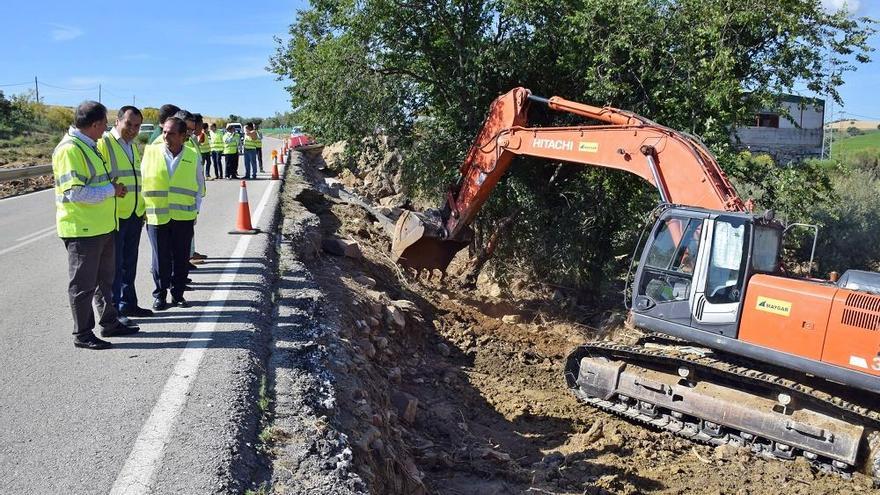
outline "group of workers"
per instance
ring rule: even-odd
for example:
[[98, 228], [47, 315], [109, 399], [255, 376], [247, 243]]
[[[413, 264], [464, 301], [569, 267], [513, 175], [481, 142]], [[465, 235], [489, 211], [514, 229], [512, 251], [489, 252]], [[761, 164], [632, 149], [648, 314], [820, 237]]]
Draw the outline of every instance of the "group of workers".
[[[143, 118], [142, 112], [132, 105], [119, 108], [113, 128], [107, 132], [107, 109], [99, 102], [85, 101], [76, 108], [74, 122], [55, 149], [52, 160], [55, 185], [57, 231], [68, 252], [69, 272], [68, 295], [74, 322], [74, 345], [81, 348], [106, 350], [111, 344], [95, 335], [94, 299], [102, 338], [129, 335], [139, 332], [139, 326], [127, 317], [153, 317], [153, 311], [139, 306], [135, 286], [139, 242], [144, 223], [152, 248], [153, 310], [161, 311], [170, 307], [167, 298], [170, 292], [172, 306], [190, 307], [183, 294], [189, 289], [189, 272], [207, 257], [194, 251], [194, 228], [213, 163], [215, 177], [220, 177], [219, 156], [224, 156], [226, 163], [224, 178], [237, 178], [237, 162], [240, 134], [229, 126], [224, 134], [216, 132], [216, 125], [208, 126], [200, 116], [170, 104], [161, 106], [159, 113], [161, 134], [150, 139], [141, 156], [135, 143]], [[260, 136], [250, 124], [244, 135], [246, 178], [256, 178], [257, 163], [262, 171]]]
[[[211, 180], [215, 178], [238, 179], [239, 148], [243, 141], [243, 150], [245, 170], [244, 179], [256, 179], [257, 170], [264, 173], [262, 154], [262, 140], [263, 136], [256, 123], [246, 123], [244, 130], [244, 135], [232, 124], [228, 124], [224, 131], [218, 131], [216, 123], [209, 124], [204, 122], [200, 115], [196, 114], [197, 119], [197, 131], [193, 136], [198, 148], [204, 167], [204, 175], [207, 180]], [[159, 139], [160, 129], [149, 139], [153, 141]]]

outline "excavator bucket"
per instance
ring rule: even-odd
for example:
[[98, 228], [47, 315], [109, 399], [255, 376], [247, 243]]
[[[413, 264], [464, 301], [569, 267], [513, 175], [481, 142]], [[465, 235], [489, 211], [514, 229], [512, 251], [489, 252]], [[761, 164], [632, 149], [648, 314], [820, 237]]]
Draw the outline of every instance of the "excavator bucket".
[[442, 239], [442, 228], [422, 214], [410, 211], [404, 211], [396, 222], [392, 239], [392, 257], [394, 261], [404, 266], [418, 270], [425, 269], [431, 270], [438, 269], [445, 271], [451, 261], [460, 250], [467, 246], [468, 242]]

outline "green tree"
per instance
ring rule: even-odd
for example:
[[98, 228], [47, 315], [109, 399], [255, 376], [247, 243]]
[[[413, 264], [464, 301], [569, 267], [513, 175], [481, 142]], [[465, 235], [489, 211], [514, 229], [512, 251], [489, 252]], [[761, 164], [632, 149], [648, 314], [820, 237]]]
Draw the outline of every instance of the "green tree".
[[[780, 96], [798, 85], [840, 103], [839, 87], [844, 74], [868, 59], [872, 20], [823, 11], [818, 0], [429, 0], [418, 2], [395, 0], [314, 0], [290, 28], [291, 39], [279, 45], [269, 67], [291, 81], [288, 88], [298, 121], [324, 141], [361, 136], [381, 129], [396, 136], [406, 156], [403, 174], [414, 194], [437, 198], [455, 175], [463, 155], [473, 139], [493, 98], [512, 87], [522, 84], [541, 96], [560, 95], [570, 99], [632, 110], [665, 125], [699, 135], [746, 186], [767, 190], [767, 183], [750, 184], [750, 180], [773, 180], [776, 173], [751, 173], [752, 160], [738, 163], [730, 144], [730, 128], [752, 118], [756, 108], [781, 109]], [[629, 251], [640, 220], [656, 201], [656, 194], [643, 183], [625, 174], [532, 160], [517, 160], [479, 217], [478, 234], [514, 211], [522, 212], [498, 254], [546, 279], [595, 288], [619, 270], [615, 257]], [[573, 123], [572, 119], [534, 107], [531, 125], [561, 125]], [[793, 198], [784, 187], [763, 196], [766, 205], [797, 214], [796, 206], [780, 203]], [[795, 168], [786, 169], [787, 184], [806, 182], [809, 175]]]

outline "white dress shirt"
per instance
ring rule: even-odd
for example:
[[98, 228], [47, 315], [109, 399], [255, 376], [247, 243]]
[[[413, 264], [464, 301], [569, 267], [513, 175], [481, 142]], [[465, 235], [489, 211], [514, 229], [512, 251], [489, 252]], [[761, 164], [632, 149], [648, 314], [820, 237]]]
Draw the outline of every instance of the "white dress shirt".
[[[181, 150], [176, 156], [172, 154], [167, 145], [163, 144], [163, 151], [166, 163], [167, 170], [169, 178], [173, 176], [178, 166], [183, 155], [183, 146]], [[204, 190], [205, 185], [203, 175], [197, 172], [196, 177], [199, 189], [200, 192]], [[197, 211], [199, 211], [202, 197], [200, 193], [195, 196], [195, 206]], [[197, 171], [201, 168], [199, 162], [196, 162]]]

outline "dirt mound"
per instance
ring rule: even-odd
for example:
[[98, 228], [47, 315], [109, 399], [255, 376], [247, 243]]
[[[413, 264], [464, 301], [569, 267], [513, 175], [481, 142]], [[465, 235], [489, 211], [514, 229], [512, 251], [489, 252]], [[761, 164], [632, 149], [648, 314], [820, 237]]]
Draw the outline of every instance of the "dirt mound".
[[[852, 481], [815, 472], [805, 463], [762, 460], [743, 452], [694, 444], [666, 433], [649, 430], [579, 403], [565, 387], [562, 372], [565, 355], [578, 344], [606, 335], [617, 328], [598, 330], [559, 310], [560, 303], [535, 291], [532, 298], [510, 298], [508, 286], [492, 292], [466, 291], [432, 281], [408, 279], [388, 257], [388, 236], [362, 209], [311, 193], [304, 204], [319, 217], [323, 237], [335, 236], [359, 243], [358, 257], [317, 256], [308, 266], [335, 311], [328, 311], [329, 323], [342, 329], [344, 347], [330, 365], [341, 380], [336, 384], [340, 427], [353, 441], [355, 467], [374, 493], [418, 493], [473, 494], [500, 493], [709, 493], [776, 494], [783, 484], [787, 494], [854, 493], [866, 491], [871, 481], [857, 475]], [[316, 184], [325, 177], [313, 175]]]
[[53, 187], [54, 184], [52, 175], [36, 177], [10, 181], [0, 182], [0, 199], [4, 198], [41, 190]]

